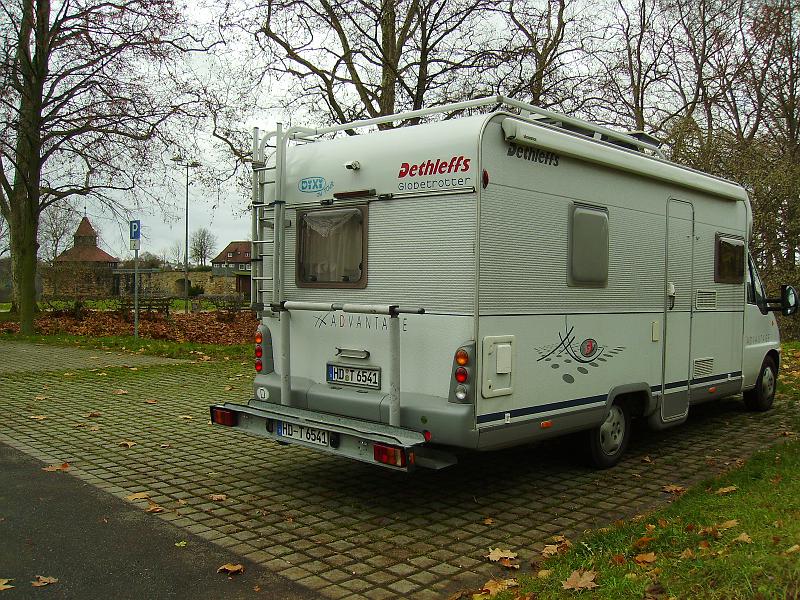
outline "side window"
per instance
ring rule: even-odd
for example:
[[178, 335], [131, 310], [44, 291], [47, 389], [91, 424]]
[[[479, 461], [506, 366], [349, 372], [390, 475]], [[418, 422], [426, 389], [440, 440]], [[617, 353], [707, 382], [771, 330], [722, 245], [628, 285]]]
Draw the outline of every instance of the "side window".
[[714, 281], [718, 283], [741, 284], [744, 280], [744, 272], [745, 268], [744, 255], [744, 241], [739, 238], [724, 235], [718, 233], [715, 237], [715, 272]]
[[359, 207], [327, 209], [298, 212], [297, 275], [297, 283], [298, 287], [353, 288], [366, 288], [367, 206]]
[[596, 207], [573, 204], [570, 209], [569, 238], [568, 283], [573, 286], [596, 287], [606, 287], [608, 279], [609, 253], [609, 219], [607, 209]]
[[757, 305], [766, 315], [766, 297], [764, 289], [754, 262], [749, 254], [748, 257], [748, 263], [749, 267], [750, 281], [747, 287], [747, 295], [748, 303]]

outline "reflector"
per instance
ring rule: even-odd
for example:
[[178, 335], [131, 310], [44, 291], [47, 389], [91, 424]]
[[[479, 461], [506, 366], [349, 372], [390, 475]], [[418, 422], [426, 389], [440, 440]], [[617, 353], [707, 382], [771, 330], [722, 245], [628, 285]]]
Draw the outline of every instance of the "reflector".
[[237, 415], [234, 411], [216, 408], [212, 410], [212, 421], [220, 425], [229, 426], [235, 426], [237, 423]]

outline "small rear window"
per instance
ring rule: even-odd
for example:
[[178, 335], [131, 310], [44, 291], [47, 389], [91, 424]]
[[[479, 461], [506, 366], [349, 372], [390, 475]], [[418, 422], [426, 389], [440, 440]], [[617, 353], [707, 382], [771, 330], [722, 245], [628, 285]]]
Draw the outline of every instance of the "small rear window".
[[362, 288], [366, 287], [366, 223], [367, 211], [366, 207], [349, 207], [298, 212], [297, 283], [298, 287], [339, 287]]

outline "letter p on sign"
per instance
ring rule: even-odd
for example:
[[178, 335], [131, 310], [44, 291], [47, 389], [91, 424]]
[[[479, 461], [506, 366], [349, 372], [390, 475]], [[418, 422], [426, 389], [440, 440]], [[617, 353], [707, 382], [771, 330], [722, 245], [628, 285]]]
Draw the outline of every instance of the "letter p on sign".
[[133, 220], [129, 222], [130, 234], [130, 249], [135, 250], [140, 249], [140, 241], [141, 225], [140, 220]]

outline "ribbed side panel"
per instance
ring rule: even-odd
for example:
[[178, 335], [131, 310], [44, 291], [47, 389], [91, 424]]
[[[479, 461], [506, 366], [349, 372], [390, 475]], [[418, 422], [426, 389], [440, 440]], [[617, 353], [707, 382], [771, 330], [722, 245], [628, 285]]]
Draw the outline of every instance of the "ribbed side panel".
[[293, 222], [286, 235], [286, 296], [290, 300], [393, 304], [420, 307], [432, 312], [474, 313], [475, 266], [474, 245], [476, 222], [476, 199], [474, 193], [469, 195], [424, 197], [372, 202], [369, 206], [368, 227], [368, 286], [364, 289], [324, 289], [298, 288], [295, 283], [295, 247], [297, 220], [295, 210], [287, 210], [287, 217]]
[[609, 208], [609, 279], [607, 288], [581, 288], [567, 286], [569, 199], [493, 184], [483, 193], [481, 207], [481, 256], [480, 313], [499, 313], [609, 311], [658, 311], [663, 309], [664, 287], [664, 216], [613, 206]]
[[710, 290], [698, 289], [696, 292], [695, 310], [716, 310], [717, 304], [717, 295], [716, 290]]
[[693, 362], [693, 378], [700, 378], [712, 375], [714, 366], [714, 357], [697, 358]]

